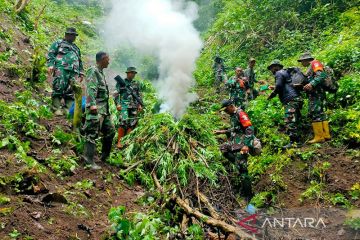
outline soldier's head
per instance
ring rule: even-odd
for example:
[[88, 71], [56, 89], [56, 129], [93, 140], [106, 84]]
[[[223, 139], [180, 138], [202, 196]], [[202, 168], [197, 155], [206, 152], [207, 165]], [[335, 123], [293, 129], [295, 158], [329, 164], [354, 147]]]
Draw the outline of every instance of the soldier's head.
[[223, 59], [218, 55], [216, 55], [214, 59], [215, 62], [219, 64], [223, 62]]
[[128, 67], [126, 72], [127, 76], [128, 81], [129, 80], [133, 80], [134, 79], [136, 74], [137, 74], [137, 71], [135, 67]]
[[105, 52], [101, 51], [96, 54], [96, 62], [99, 68], [102, 69], [107, 68], [109, 64], [110, 60], [109, 55]]
[[236, 67], [235, 69], [235, 73], [237, 77], [239, 77], [243, 76], [243, 69], [239, 67]]
[[277, 60], [272, 61], [272, 63], [268, 66], [268, 70], [269, 70], [274, 74], [278, 71], [284, 68], [283, 67], [283, 66], [280, 61], [276, 59]]
[[65, 36], [65, 40], [71, 43], [75, 41], [77, 36], [78, 36], [78, 34], [75, 28], [71, 27], [70, 27], [66, 29]]
[[306, 52], [302, 54], [298, 60], [298, 62], [299, 62], [303, 65], [301, 66], [308, 67], [310, 64], [314, 59], [311, 54], [310, 52]]
[[250, 68], [254, 68], [256, 63], [256, 60], [254, 58], [250, 58], [249, 61], [249, 66]]
[[236, 108], [232, 100], [223, 100], [222, 103], [221, 107], [221, 111], [223, 111], [227, 113], [227, 114], [231, 114], [235, 113], [236, 109]]

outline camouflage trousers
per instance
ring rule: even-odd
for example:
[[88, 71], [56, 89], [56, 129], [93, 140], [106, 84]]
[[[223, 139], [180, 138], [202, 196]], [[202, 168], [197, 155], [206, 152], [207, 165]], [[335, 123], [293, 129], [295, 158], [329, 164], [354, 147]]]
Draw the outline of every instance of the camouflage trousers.
[[246, 95], [245, 91], [241, 90], [238, 90], [239, 92], [235, 94], [234, 93], [230, 94], [230, 98], [234, 103], [236, 107], [240, 107], [244, 110], [247, 104]]
[[128, 108], [126, 105], [122, 105], [122, 110], [119, 111], [118, 118], [119, 120], [118, 127], [126, 129], [131, 128], [131, 129], [135, 128], [138, 122], [138, 113], [137, 109], [132, 108]]
[[301, 112], [303, 102], [301, 98], [296, 98], [284, 105], [285, 110], [285, 114], [284, 118], [286, 127], [286, 132], [290, 139], [294, 139], [298, 138], [299, 133], [298, 132], [299, 126], [300, 128]]
[[325, 93], [320, 91], [314, 91], [310, 93], [309, 94], [309, 116], [312, 120], [314, 122], [325, 121], [327, 118], [324, 111], [324, 105]]
[[103, 137], [103, 144], [106, 143], [111, 144], [114, 136], [115, 136], [115, 129], [110, 117], [110, 115], [101, 115], [97, 118], [86, 118], [85, 124], [83, 130], [86, 142], [89, 142], [94, 144], [96, 143], [96, 139], [99, 137], [99, 133], [102, 133]]
[[52, 96], [53, 98], [56, 97], [67, 99], [73, 99], [74, 97], [74, 93], [72, 88], [72, 84], [75, 84], [76, 82], [77, 73], [72, 71], [61, 69], [63, 68], [56, 68], [55, 71], [53, 80], [52, 85], [52, 91], [53, 89]]
[[240, 194], [248, 200], [250, 200], [252, 196], [253, 198], [252, 185], [252, 179], [248, 172], [248, 166], [247, 162], [248, 156], [247, 154], [242, 154], [239, 152], [225, 152], [224, 155], [228, 160], [236, 164], [237, 175], [231, 177], [231, 179], [235, 187], [239, 190]]
[[248, 90], [248, 92], [247, 97], [249, 101], [252, 100], [254, 100], [259, 94], [259, 93], [254, 87], [250, 87]]

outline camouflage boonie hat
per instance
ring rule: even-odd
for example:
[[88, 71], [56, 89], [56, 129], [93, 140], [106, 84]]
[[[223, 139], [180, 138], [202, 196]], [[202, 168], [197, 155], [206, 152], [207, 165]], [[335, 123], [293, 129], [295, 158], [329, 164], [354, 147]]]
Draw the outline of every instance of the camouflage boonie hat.
[[283, 68], [283, 66], [280, 61], [281, 60], [276, 59], [272, 61], [271, 64], [266, 68], [269, 70], [274, 66], [281, 66], [279, 67]]
[[302, 54], [298, 60], [298, 62], [300, 62], [304, 60], [310, 60], [310, 61], [314, 60], [314, 56], [313, 58], [310, 52], [306, 52]]
[[229, 106], [234, 104], [232, 100], [223, 100], [221, 104], [221, 108], [220, 111], [223, 111], [224, 110]]
[[128, 73], [132, 72], [137, 73], [137, 71], [135, 67], [128, 67], [126, 73]]
[[67, 28], [65, 32], [66, 34], [70, 34], [73, 35], [78, 36], [78, 34], [75, 28], [71, 27]]

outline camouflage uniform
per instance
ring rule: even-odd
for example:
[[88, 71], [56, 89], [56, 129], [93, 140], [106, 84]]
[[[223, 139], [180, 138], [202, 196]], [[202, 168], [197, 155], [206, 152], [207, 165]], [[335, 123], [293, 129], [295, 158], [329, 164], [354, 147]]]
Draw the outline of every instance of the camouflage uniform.
[[218, 57], [215, 57], [214, 63], [212, 67], [213, 69], [215, 80], [215, 81], [217, 92], [220, 92], [220, 86], [222, 82], [226, 79], [225, 72], [225, 67], [223, 61], [223, 59], [217, 56]]
[[134, 90], [135, 95], [141, 99], [140, 88], [140, 83], [134, 80], [123, 79], [127, 87], [121, 87], [117, 82], [116, 89], [114, 93], [114, 99], [116, 106], [121, 106], [121, 110], [119, 112], [119, 122], [118, 124], [120, 128], [129, 129], [129, 128], [133, 129], [137, 125], [138, 119], [138, 110], [139, 104], [136, 100], [131, 94], [129, 86]]
[[[103, 136], [102, 147], [102, 160], [106, 159], [110, 153], [113, 138], [115, 134], [115, 130], [113, 124], [111, 120], [111, 116], [109, 110], [109, 92], [106, 80], [103, 71], [97, 67], [93, 67], [88, 70], [86, 78], [86, 111], [85, 109], [86, 118], [85, 125], [84, 125], [85, 143], [89, 145], [90, 148], [96, 148], [96, 140], [99, 136], [99, 132], [102, 132]], [[97, 113], [90, 112], [90, 106], [97, 106]]]
[[299, 127], [300, 129], [301, 121], [301, 111], [303, 103], [303, 101], [301, 97], [297, 97], [284, 104], [285, 113], [285, 117], [284, 117], [287, 135], [288, 135], [290, 139], [295, 139], [295, 141], [298, 140], [299, 133], [298, 132]]
[[248, 99], [254, 99], [257, 92], [254, 88], [257, 81], [256, 79], [256, 75], [253, 68], [248, 67], [244, 72], [244, 76], [248, 79], [248, 86], [249, 92]]
[[52, 44], [47, 55], [47, 67], [54, 67], [55, 71], [54, 71], [52, 87], [53, 89], [52, 95], [54, 108], [59, 108], [61, 98], [64, 99], [67, 108], [71, 108], [70, 107], [74, 98], [74, 93], [72, 87], [76, 83], [76, 79], [82, 74], [83, 70], [83, 65], [81, 60], [81, 56], [80, 49], [74, 44], [62, 39], [59, 39]]
[[305, 74], [305, 75], [309, 77], [309, 83], [313, 86], [313, 90], [309, 92], [308, 91], [309, 103], [309, 115], [313, 122], [318, 122], [325, 121], [327, 118], [324, 112], [324, 102], [326, 98], [325, 92], [323, 88], [322, 89], [322, 85], [327, 76], [325, 72], [326, 71], [320, 71], [314, 72], [311, 66], [310, 66]]
[[231, 127], [228, 131], [228, 135], [229, 139], [228, 142], [224, 143], [220, 148], [226, 158], [230, 160], [235, 162], [238, 168], [240, 174], [240, 178], [235, 179], [235, 183], [241, 185], [241, 192], [245, 197], [250, 198], [252, 197], [251, 177], [248, 173], [247, 166], [247, 154], [242, 154], [241, 151], [242, 147], [247, 146], [249, 147], [249, 152], [252, 153], [254, 152], [254, 140], [255, 142], [254, 129], [250, 120], [247, 115], [242, 109], [238, 108], [236, 112], [230, 115]]
[[236, 76], [234, 76], [230, 78], [229, 79], [225, 84], [229, 92], [230, 98], [234, 103], [236, 107], [240, 107], [240, 105], [243, 109], [245, 108], [246, 98], [246, 90], [247, 86], [245, 80], [243, 86], [241, 86], [237, 79], [239, 78]]

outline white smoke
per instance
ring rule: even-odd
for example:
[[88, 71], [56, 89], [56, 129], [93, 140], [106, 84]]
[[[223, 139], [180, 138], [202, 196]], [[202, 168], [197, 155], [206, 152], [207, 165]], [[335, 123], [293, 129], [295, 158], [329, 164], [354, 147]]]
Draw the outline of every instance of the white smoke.
[[192, 76], [195, 66], [195, 62], [199, 54], [202, 47], [202, 42], [198, 33], [193, 26], [193, 22], [197, 17], [197, 5], [191, 2], [164, 0], [112, 0], [112, 6], [108, 15], [105, 20], [104, 31], [104, 35], [108, 48], [123, 46], [131, 46], [141, 53], [154, 55], [158, 59], [159, 65], [159, 79], [156, 86], [158, 90], [159, 97], [165, 100], [161, 111], [169, 111], [174, 117], [179, 118], [183, 115], [188, 105], [198, 97], [195, 94], [189, 93], [190, 88], [194, 85], [195, 81]]

